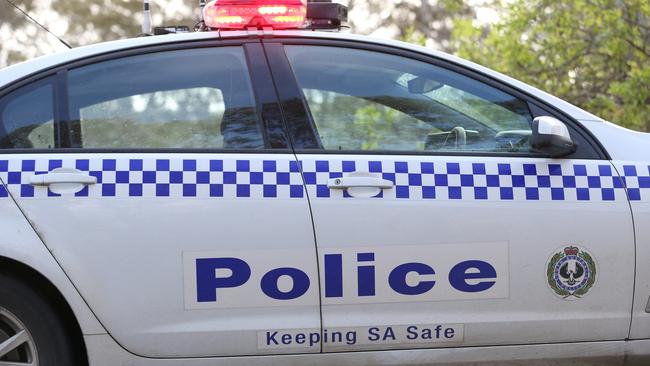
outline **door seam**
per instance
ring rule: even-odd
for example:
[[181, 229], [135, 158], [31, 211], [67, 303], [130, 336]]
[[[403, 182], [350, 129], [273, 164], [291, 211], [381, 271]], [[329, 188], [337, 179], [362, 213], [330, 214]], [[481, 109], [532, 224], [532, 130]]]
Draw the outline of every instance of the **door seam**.
[[319, 313], [320, 319], [320, 353], [324, 353], [323, 334], [324, 329], [323, 314], [323, 306], [322, 295], [323, 295], [321, 279], [320, 254], [318, 242], [316, 233], [314, 215], [310, 197], [304, 174], [302, 163], [299, 159], [295, 149], [292, 136], [290, 136], [284, 110], [280, 101], [279, 93], [274, 74], [269, 61], [269, 56], [266, 50], [266, 46], [263, 39], [259, 39], [264, 53], [267, 67], [269, 71], [278, 103], [283, 125], [285, 130], [286, 137], [295, 160], [299, 169], [303, 187], [307, 201], [311, 221], [312, 233], [314, 240], [314, 244], [316, 259], [317, 278], [318, 288]]
[[630, 339], [633, 325], [634, 323], [634, 312], [636, 296], [637, 268], [637, 235], [635, 218], [631, 200], [630, 199], [627, 185], [621, 173], [612, 160], [609, 161], [609, 162], [618, 175], [618, 178], [623, 186], [625, 190], [625, 195], [630, 211], [630, 216], [632, 225], [633, 233], [633, 250], [634, 254], [633, 269], [634, 274], [632, 284], [632, 300], [630, 312], [630, 319], [628, 331], [628, 335], [626, 339]]

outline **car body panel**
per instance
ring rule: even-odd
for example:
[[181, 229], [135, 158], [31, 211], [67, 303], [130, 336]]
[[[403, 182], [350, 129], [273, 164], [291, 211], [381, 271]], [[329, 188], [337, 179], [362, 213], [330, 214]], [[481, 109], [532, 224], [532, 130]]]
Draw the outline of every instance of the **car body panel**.
[[[399, 325], [464, 324], [464, 338], [456, 342], [460, 346], [626, 339], [628, 332], [634, 277], [634, 237], [629, 205], [619, 177], [607, 161], [469, 157], [426, 157], [340, 154], [322, 155], [299, 154], [312, 207], [319, 254], [344, 252], [343, 268], [346, 284], [341, 297], [322, 295], [323, 329]], [[548, 284], [547, 263], [555, 253], [573, 245], [587, 248], [597, 263], [598, 278], [593, 288], [583, 297], [556, 298]], [[496, 268], [495, 284], [487, 291], [446, 293], [452, 265], [468, 259], [485, 261]], [[436, 281], [431, 290], [420, 295], [394, 296], [387, 282], [389, 272], [399, 264], [419, 261], [432, 267], [436, 274], [419, 276], [419, 280]], [[359, 195], [325, 190], [328, 178], [363, 174], [396, 181], [396, 186], [375, 196], [378, 191]], [[376, 266], [376, 296], [356, 297], [362, 286], [355, 286], [355, 266]], [[403, 341], [367, 345], [323, 344], [324, 351], [439, 346], [434, 343], [416, 344]], [[374, 261], [355, 262], [354, 253], [374, 253]], [[550, 186], [545, 188], [544, 177], [550, 175]], [[520, 176], [526, 188], [516, 183]]]
[[[52, 160], [50, 154], [0, 156], [0, 176], [9, 182], [7, 186], [27, 217], [36, 224], [43, 240], [111, 335], [131, 352], [148, 357], [205, 357], [279, 352], [275, 349], [259, 350], [257, 346], [258, 329], [320, 329], [320, 322], [315, 251], [308, 205], [294, 155], [280, 154], [194, 154], [68, 154], [61, 160]], [[196, 275], [193, 258], [236, 257], [247, 260], [254, 269], [247, 291], [216, 295], [231, 301], [219, 306], [195, 304], [196, 293], [187, 282]], [[290, 302], [270, 299], [259, 290], [261, 268], [270, 269], [283, 266], [299, 266], [305, 269], [313, 284], [299, 301]], [[81, 190], [75, 187], [56, 193], [44, 186], [31, 187], [28, 182], [36, 173], [47, 171], [51, 164], [88, 173], [99, 178], [98, 183]], [[318, 352], [321, 348], [317, 345], [301, 352]], [[274, 195], [267, 195], [266, 185], [274, 188]], [[256, 174], [267, 184], [253, 180]], [[220, 237], [237, 239], [221, 242]], [[166, 186], [166, 192], [160, 192], [160, 186]], [[255, 223], [255, 229], [250, 230], [249, 223]]]
[[650, 133], [638, 132], [616, 125], [610, 122], [605, 123], [585, 120], [579, 120], [604, 146], [613, 161], [626, 161], [643, 160], [644, 157], [650, 156]]
[[[650, 231], [642, 225], [650, 215], [649, 180], [650, 135], [625, 130], [529, 85], [455, 56], [406, 43], [338, 33], [294, 31], [209, 32], [148, 37], [97, 44], [39, 58], [0, 70], [0, 88], [10, 88], [15, 83], [79, 60], [120, 51], [154, 46], [250, 37], [336, 40], [386, 46], [424, 54], [485, 75], [548, 105], [580, 124], [600, 142], [612, 160], [570, 162], [550, 159], [536, 159], [533, 165], [547, 168], [559, 164], [575, 174], [573, 163], [584, 165], [588, 175], [579, 174], [592, 199], [582, 200], [576, 195], [571, 202], [553, 202], [550, 190], [534, 202], [491, 202], [490, 208], [473, 199], [466, 202], [437, 201], [435, 207], [454, 211], [438, 223], [429, 225], [424, 211], [432, 207], [416, 201], [399, 229], [382, 232], [376, 228], [389, 228], [406, 206], [396, 201], [383, 207], [380, 200], [319, 197], [316, 183], [311, 184], [303, 173], [317, 173], [316, 161], [396, 164], [398, 160], [406, 165], [460, 163], [492, 166], [505, 162], [523, 169], [522, 158], [371, 156], [289, 154], [274, 155], [291, 176], [289, 186], [304, 187], [304, 197], [286, 201], [264, 199], [263, 191], [242, 203], [234, 186], [231, 196], [218, 205], [207, 205], [197, 197], [184, 197], [182, 192], [161, 201], [152, 190], [132, 197], [128, 178], [117, 195], [104, 197], [101, 190], [109, 178], [78, 195], [79, 190], [58, 196], [39, 186], [31, 196], [28, 181], [37, 172], [47, 172], [54, 154], [8, 154], [0, 158], [9, 164], [0, 174], [13, 198], [0, 195], [0, 215], [13, 229], [0, 240], [0, 254], [31, 266], [53, 282], [73, 308], [85, 336], [92, 365], [127, 364], [209, 365], [224, 364], [428, 364], [490, 361], [497, 364], [569, 362], [612, 365], [650, 354], [647, 341], [622, 341], [626, 338], [650, 339], [650, 315], [646, 311], [650, 289]], [[369, 301], [351, 304], [319, 302], [318, 291], [324, 291], [323, 256], [340, 251], [352, 256], [360, 251], [385, 250], [386, 257], [417, 253], [419, 246], [432, 244], [421, 237], [429, 231], [449, 230], [435, 237], [434, 244], [451, 255], [454, 244], [465, 249], [482, 244], [500, 254], [509, 281], [490, 299], [459, 299], [452, 297], [441, 301]], [[440, 349], [394, 350], [425, 345], [325, 346], [266, 349], [259, 344], [260, 329], [319, 332], [322, 326], [334, 329], [366, 328], [375, 324], [392, 325], [445, 323], [463, 328], [464, 336], [460, 343], [436, 345]], [[250, 282], [259, 281], [266, 271], [285, 266], [304, 268], [312, 285], [298, 301], [274, 302], [262, 296], [257, 283], [241, 289], [220, 289], [234, 300], [223, 307], [198, 305], [192, 300], [198, 285], [191, 280], [197, 259], [223, 256], [243, 258], [257, 269]], [[569, 302], [552, 296], [546, 282], [547, 261], [554, 251], [572, 244], [590, 248], [599, 264], [599, 281], [584, 300]], [[57, 155], [70, 168], [84, 168], [89, 161], [95, 173], [103, 173], [102, 159], [119, 160], [128, 173], [129, 160], [145, 160], [155, 172], [155, 160], [170, 160], [181, 167], [186, 160], [208, 165], [211, 158], [232, 165], [235, 174], [239, 160], [262, 168], [264, 159], [255, 154], [152, 154], [84, 153]], [[212, 237], [223, 232], [246, 239], [215, 248]], [[475, 232], [456, 224], [467, 217]], [[615, 167], [612, 174], [601, 175], [603, 167]], [[537, 234], [527, 238], [526, 222]], [[23, 169], [26, 160], [41, 168]], [[623, 177], [623, 185], [617, 184], [615, 171]], [[599, 179], [598, 186], [590, 187], [590, 178]], [[515, 277], [514, 269], [520, 270], [524, 279]], [[163, 214], [172, 206], [175, 215]], [[269, 353], [301, 353], [289, 356]]]
[[648, 265], [650, 261], [650, 227], [646, 224], [650, 219], [650, 162], [637, 160], [631, 161], [620, 160], [614, 163], [618, 171], [625, 175], [625, 181], [634, 219], [636, 246], [636, 260], [634, 264], [636, 274], [634, 304], [632, 311], [632, 320], [629, 338], [634, 339], [650, 338], [650, 269]]
[[650, 229], [646, 223], [650, 218], [650, 195], [648, 191], [650, 187], [650, 163], [646, 157], [650, 157], [650, 134], [634, 131], [621, 127], [609, 122], [604, 123], [588, 121], [581, 121], [606, 148], [616, 169], [623, 175], [628, 177], [625, 183], [627, 187], [635, 225], [636, 253], [636, 274], [634, 306], [630, 334], [630, 339], [650, 338], [650, 308], [648, 307], [650, 299], [650, 269], [647, 264], [650, 260]]
[[74, 313], [81, 329], [84, 334], [102, 334], [107, 333], [102, 325], [97, 319], [85, 301], [79, 294], [77, 290], [50, 252], [46, 248], [32, 225], [25, 217], [13, 199], [7, 195], [6, 187], [0, 177], [0, 221], [3, 226], [3, 233], [0, 237], [0, 256], [16, 261], [36, 271], [48, 279], [63, 296]]
[[468, 364], [486, 366], [518, 366], [523, 364], [533, 366], [552, 366], [565, 364], [575, 366], [640, 366], [648, 364], [648, 350], [650, 346], [650, 340], [599, 342], [563, 343], [532, 345], [485, 347], [472, 347], [406, 350], [325, 353], [314, 355], [282, 355], [258, 357], [230, 357], [215, 359], [200, 358], [165, 360], [138, 357], [125, 351], [106, 335], [84, 337], [91, 354], [90, 363], [95, 366], [131, 365], [136, 366], [154, 366], [158, 365], [175, 366], [288, 366], [309, 364], [314, 366], [345, 365], [355, 366], [368, 365], [404, 366], [429, 365], [460, 366]]

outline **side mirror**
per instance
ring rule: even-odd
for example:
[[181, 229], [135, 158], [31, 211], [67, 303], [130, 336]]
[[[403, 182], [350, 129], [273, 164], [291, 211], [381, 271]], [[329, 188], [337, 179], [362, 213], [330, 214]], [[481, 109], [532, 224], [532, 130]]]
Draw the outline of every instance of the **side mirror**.
[[531, 142], [532, 151], [546, 154], [553, 158], [565, 156], [576, 151], [578, 145], [572, 141], [568, 128], [564, 123], [554, 117], [546, 116], [542, 116], [533, 119]]

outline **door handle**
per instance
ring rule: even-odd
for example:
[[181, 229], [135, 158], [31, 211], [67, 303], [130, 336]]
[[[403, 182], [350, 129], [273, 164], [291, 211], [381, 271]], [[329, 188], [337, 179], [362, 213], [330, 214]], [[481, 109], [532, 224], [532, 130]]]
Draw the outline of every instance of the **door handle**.
[[391, 189], [394, 185], [392, 181], [380, 178], [372, 177], [367, 177], [363, 176], [359, 177], [351, 176], [346, 177], [336, 178], [329, 179], [327, 184], [328, 188], [333, 189], [344, 189], [358, 187], [364, 187], [386, 189]]
[[63, 184], [67, 183], [72, 184], [76, 184], [91, 185], [97, 183], [97, 178], [83, 173], [65, 172], [53, 172], [45, 174], [35, 175], [30, 177], [30, 184], [37, 186], [48, 186], [54, 184]]

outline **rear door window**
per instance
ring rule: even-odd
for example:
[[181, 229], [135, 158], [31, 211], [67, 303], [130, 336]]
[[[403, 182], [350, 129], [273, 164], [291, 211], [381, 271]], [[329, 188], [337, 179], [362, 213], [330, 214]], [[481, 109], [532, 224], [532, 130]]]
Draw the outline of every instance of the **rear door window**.
[[74, 69], [69, 72], [69, 91], [70, 121], [68, 125], [70, 147], [95, 148], [135, 148], [144, 149], [167, 148], [192, 149], [259, 149], [265, 146], [245, 57], [241, 47], [224, 47], [173, 51], [147, 54], [112, 60]]

